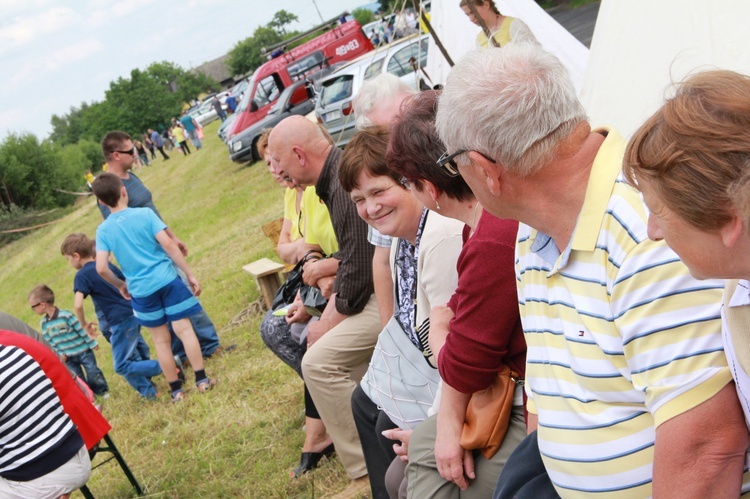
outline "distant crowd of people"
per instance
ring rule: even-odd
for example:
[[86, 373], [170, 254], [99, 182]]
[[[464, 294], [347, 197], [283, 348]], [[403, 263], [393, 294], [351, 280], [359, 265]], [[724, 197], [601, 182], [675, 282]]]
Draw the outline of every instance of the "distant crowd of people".
[[[563, 63], [543, 49], [523, 22], [501, 14], [492, 0], [461, 0], [461, 7], [481, 29], [476, 48], [454, 66], [442, 90], [416, 92], [388, 73], [365, 82], [353, 102], [358, 131], [342, 152], [323, 127], [301, 116], [290, 116], [261, 136], [256, 147], [284, 193], [284, 218], [276, 253], [294, 268], [261, 323], [260, 338], [303, 380], [306, 436], [294, 477], [302, 476], [336, 454], [351, 481], [339, 499], [369, 492], [372, 498], [733, 497], [750, 492], [750, 330], [750, 76], [715, 69], [691, 74], [627, 143], [614, 128], [592, 128]], [[93, 326], [83, 314], [83, 299], [92, 296], [102, 332], [111, 340], [115, 368], [146, 400], [156, 397], [150, 378], [163, 372], [175, 403], [185, 399], [183, 364], [192, 366], [198, 394], [217, 385], [205, 372], [203, 359], [222, 351], [214, 327], [197, 299], [202, 287], [186, 262], [187, 248], [162, 219], [148, 190], [132, 171], [138, 147], [125, 132], [109, 132], [101, 144], [110, 169], [91, 183], [104, 219], [94, 239], [72, 233], [60, 250], [76, 270], [74, 312], [57, 309], [53, 290], [40, 285], [28, 295], [44, 336], [67, 364], [102, 397], [109, 391], [94, 358]], [[24, 471], [27, 460], [0, 459], [0, 489]], [[64, 458], [77, 467], [81, 440], [69, 437]], [[158, 362], [152, 361], [140, 335], [141, 326], [151, 330]], [[0, 331], [0, 360], [8, 348]]]

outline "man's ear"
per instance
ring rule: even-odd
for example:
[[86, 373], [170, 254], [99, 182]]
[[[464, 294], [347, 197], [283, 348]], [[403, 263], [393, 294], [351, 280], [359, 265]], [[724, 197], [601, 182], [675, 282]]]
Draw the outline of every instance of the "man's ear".
[[305, 151], [302, 147], [295, 145], [296, 146], [292, 146], [292, 150], [293, 154], [295, 154], [300, 165], [301, 166], [306, 166], [306, 155]]
[[719, 229], [723, 245], [728, 248], [732, 248], [745, 232], [745, 225], [742, 219], [738, 216], [734, 215], [731, 220], [720, 229]]
[[496, 196], [500, 195], [501, 187], [501, 181], [504, 171], [501, 166], [489, 160], [482, 155], [475, 151], [469, 151], [469, 156], [473, 163], [481, 172], [484, 176], [487, 187], [491, 194]]

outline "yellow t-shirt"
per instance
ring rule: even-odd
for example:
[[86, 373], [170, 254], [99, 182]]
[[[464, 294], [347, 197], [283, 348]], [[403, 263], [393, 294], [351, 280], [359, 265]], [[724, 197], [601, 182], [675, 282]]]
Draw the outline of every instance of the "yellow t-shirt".
[[178, 126], [176, 126], [172, 129], [172, 133], [178, 143], [185, 142], [186, 139], [182, 128]]
[[494, 34], [493, 38], [498, 45], [493, 45], [488, 43], [488, 39], [484, 32], [480, 30], [477, 36], [477, 42], [478, 46], [483, 48], [499, 46], [503, 47], [512, 41], [518, 43], [522, 42], [526, 43], [539, 44], [534, 35], [528, 26], [520, 20], [516, 18], [505, 16], [500, 26]]
[[309, 244], [318, 244], [327, 255], [332, 255], [338, 251], [338, 244], [332, 224], [328, 209], [318, 196], [313, 185], [306, 188], [303, 195], [301, 207], [305, 220], [305, 241]]
[[[293, 242], [300, 238], [304, 232], [304, 220], [301, 219], [300, 215], [302, 210], [297, 210], [296, 203], [296, 189], [291, 188], [287, 188], [285, 193], [284, 202], [284, 218], [290, 220], [291, 224], [290, 239]], [[299, 225], [302, 221], [302, 226]]]

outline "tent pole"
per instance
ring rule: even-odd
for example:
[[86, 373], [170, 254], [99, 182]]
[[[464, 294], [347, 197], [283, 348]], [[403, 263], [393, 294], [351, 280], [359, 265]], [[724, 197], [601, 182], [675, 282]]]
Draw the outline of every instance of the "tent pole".
[[484, 33], [488, 40], [492, 40], [491, 44], [497, 46], [492, 37], [492, 34], [489, 29], [484, 20], [479, 14], [474, 3], [470, 0], [466, 2], [466, 6], [468, 7], [475, 19], [479, 24]]
[[412, 5], [416, 12], [421, 12], [421, 19], [427, 28], [430, 34], [433, 38], [438, 48], [448, 63], [450, 67], [454, 67], [454, 63], [447, 51], [440, 40], [438, 36], [435, 32], [424, 11], [420, 9], [417, 3], [417, 0], [412, 0]]

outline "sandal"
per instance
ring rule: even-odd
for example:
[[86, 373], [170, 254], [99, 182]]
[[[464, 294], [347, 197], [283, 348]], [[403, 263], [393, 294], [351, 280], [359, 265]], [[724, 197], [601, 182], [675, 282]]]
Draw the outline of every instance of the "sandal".
[[217, 383], [217, 379], [206, 378], [196, 383], [198, 391], [202, 394], [213, 389]]
[[171, 403], [174, 404], [178, 403], [184, 400], [185, 396], [185, 392], [181, 389], [177, 391], [172, 393], [171, 398]]

